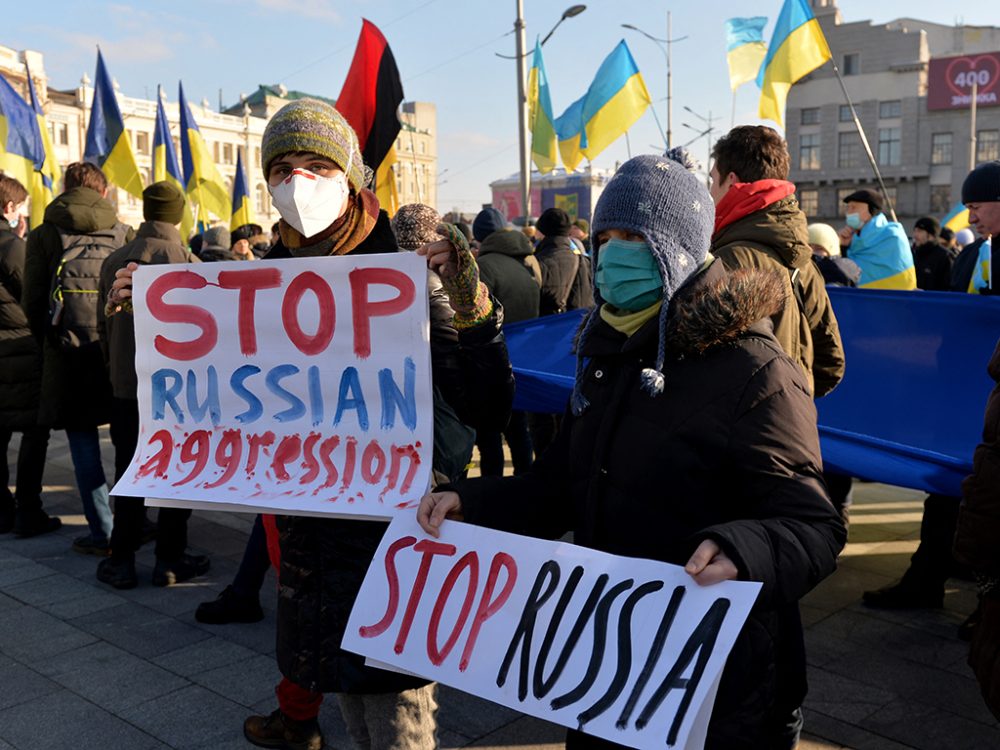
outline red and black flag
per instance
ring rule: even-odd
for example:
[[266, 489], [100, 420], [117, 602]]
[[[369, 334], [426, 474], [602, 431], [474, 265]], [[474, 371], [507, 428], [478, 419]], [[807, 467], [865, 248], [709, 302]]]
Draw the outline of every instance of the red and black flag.
[[383, 208], [392, 216], [398, 206], [396, 183], [390, 168], [396, 161], [394, 144], [400, 130], [397, 109], [403, 99], [403, 90], [395, 60], [384, 36], [376, 26], [364, 19], [353, 60], [336, 105], [338, 110], [356, 131], [365, 163], [376, 171], [376, 193]]

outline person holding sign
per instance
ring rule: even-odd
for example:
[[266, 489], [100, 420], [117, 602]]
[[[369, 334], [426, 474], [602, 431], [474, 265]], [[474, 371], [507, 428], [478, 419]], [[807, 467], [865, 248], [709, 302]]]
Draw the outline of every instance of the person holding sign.
[[[679, 564], [701, 585], [736, 579], [763, 582], [762, 592], [727, 661], [708, 731], [707, 748], [790, 748], [793, 744], [783, 720], [800, 704], [806, 691], [804, 649], [797, 613], [797, 600], [833, 571], [846, 538], [845, 526], [830, 502], [823, 481], [815, 409], [806, 375], [779, 347], [769, 317], [784, 304], [783, 279], [774, 272], [750, 269], [727, 270], [707, 254], [714, 223], [713, 199], [691, 171], [685, 150], [676, 148], [663, 157], [644, 155], [624, 163], [597, 202], [591, 227], [597, 254], [596, 289], [603, 303], [588, 315], [579, 338], [577, 375], [571, 403], [554, 443], [527, 475], [457, 481], [423, 497], [417, 514], [421, 527], [434, 537], [447, 517], [512, 532], [554, 538], [572, 529], [575, 543], [606, 552]], [[613, 743], [570, 730], [567, 748], [613, 747]]]
[[[243, 730], [248, 741], [261, 747], [318, 749], [324, 744], [317, 719], [324, 692], [337, 693], [344, 720], [356, 745], [373, 750], [422, 750], [437, 747], [435, 686], [427, 680], [368, 667], [362, 657], [341, 650], [340, 644], [352, 606], [387, 525], [383, 523], [348, 519], [282, 516], [277, 519], [280, 553], [277, 625], [277, 660], [283, 679], [277, 688], [278, 708], [269, 715], [248, 717]], [[370, 189], [371, 171], [363, 162], [356, 134], [333, 106], [305, 97], [287, 104], [269, 120], [261, 144], [262, 164], [274, 205], [281, 215], [278, 241], [264, 260], [395, 252], [399, 251], [387, 215]], [[513, 376], [502, 332], [502, 311], [479, 280], [475, 260], [463, 235], [454, 226], [443, 224], [436, 229], [446, 237], [419, 249], [440, 277], [445, 294], [432, 294], [430, 342], [434, 386], [434, 467], [441, 477], [454, 478], [461, 474], [472, 453], [473, 428], [503, 429], [513, 400]], [[112, 292], [112, 302], [131, 293], [131, 269], [122, 269]]]

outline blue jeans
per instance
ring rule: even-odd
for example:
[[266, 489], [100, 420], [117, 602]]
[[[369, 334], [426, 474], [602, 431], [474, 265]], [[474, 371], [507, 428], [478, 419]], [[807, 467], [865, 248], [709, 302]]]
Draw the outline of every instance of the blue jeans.
[[107, 542], [110, 537], [113, 523], [113, 518], [105, 475], [101, 458], [98, 429], [94, 427], [66, 431], [77, 483], [90, 533], [95, 542]]

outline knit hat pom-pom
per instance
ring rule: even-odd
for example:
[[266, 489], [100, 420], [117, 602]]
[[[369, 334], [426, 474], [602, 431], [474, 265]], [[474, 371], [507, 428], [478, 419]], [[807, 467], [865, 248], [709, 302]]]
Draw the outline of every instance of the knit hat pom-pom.
[[574, 392], [571, 398], [571, 409], [574, 416], [578, 417], [582, 415], [590, 405], [589, 401], [578, 389], [574, 389]]
[[641, 387], [646, 393], [652, 397], [656, 397], [663, 392], [665, 384], [665, 377], [661, 372], [653, 368], [644, 368], [641, 373]]
[[682, 165], [690, 172], [695, 172], [701, 169], [701, 164], [686, 148], [679, 146], [669, 149], [665, 154], [666, 157]]

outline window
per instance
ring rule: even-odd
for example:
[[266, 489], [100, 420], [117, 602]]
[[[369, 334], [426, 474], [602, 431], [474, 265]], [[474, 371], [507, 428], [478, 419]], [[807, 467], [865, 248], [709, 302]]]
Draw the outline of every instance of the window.
[[815, 189], [804, 189], [799, 191], [799, 201], [801, 210], [809, 217], [813, 217], [817, 215], [819, 211], [819, 191]]
[[233, 164], [233, 147], [231, 143], [224, 143], [223, 146], [223, 163], [229, 165]]
[[820, 134], [800, 134], [799, 165], [799, 169], [804, 170], [816, 170], [820, 169], [820, 148], [821, 138]]
[[848, 53], [843, 55], [842, 75], [847, 76], [856, 75], [860, 74], [860, 53]]
[[859, 168], [862, 164], [862, 149], [860, 139], [857, 133], [852, 131], [838, 133], [838, 161], [837, 166], [840, 168]]
[[878, 131], [878, 164], [885, 166], [898, 166], [901, 162], [901, 129], [898, 127], [880, 128]]
[[217, 165], [220, 160], [220, 143], [216, 141], [217, 142], [213, 142], [213, 151], [214, 161]]
[[930, 188], [930, 200], [929, 213], [939, 215], [947, 214], [951, 207], [950, 189], [950, 185], [932, 185]]
[[140, 131], [136, 133], [136, 151], [140, 154], [145, 155], [149, 155], [149, 134], [146, 132]]
[[977, 132], [977, 163], [980, 163], [1000, 159], [1000, 131], [996, 130], [989, 130]]
[[68, 125], [64, 123], [58, 123], [48, 122], [48, 129], [51, 140], [54, 145], [68, 145]]
[[837, 194], [838, 205], [842, 212], [846, 212], [846, 208], [844, 200], [858, 189], [857, 187], [849, 187], [845, 188], [839, 188]]
[[840, 105], [838, 112], [838, 118], [839, 122], [853, 122], [853, 118], [850, 105]]
[[259, 165], [261, 160], [261, 153], [259, 147], [254, 147], [254, 160], [253, 165]]
[[258, 184], [255, 189], [256, 207], [256, 212], [259, 214], [264, 214], [269, 212], [266, 206], [266, 194], [267, 192], [263, 184]]
[[880, 102], [879, 109], [879, 117], [885, 119], [900, 118], [902, 115], [900, 99]]
[[820, 120], [820, 108], [807, 108], [801, 110], [801, 119], [800, 121], [802, 125], [810, 125], [819, 124]]
[[952, 163], [953, 155], [953, 138], [952, 133], [936, 133], [932, 134], [931, 165], [946, 165]]
[[426, 154], [426, 143], [425, 141], [421, 141], [420, 146], [420, 154]]
[[[883, 198], [887, 203], [885, 207], [887, 212], [890, 204], [894, 209], [897, 204], [897, 186], [893, 185], [886, 186]], [[881, 192], [876, 188], [874, 188], [877, 192]]]

